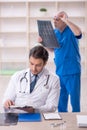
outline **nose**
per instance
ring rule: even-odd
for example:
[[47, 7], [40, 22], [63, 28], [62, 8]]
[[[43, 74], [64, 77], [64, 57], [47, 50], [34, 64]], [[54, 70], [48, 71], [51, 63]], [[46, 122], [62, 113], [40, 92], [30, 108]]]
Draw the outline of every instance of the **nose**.
[[36, 70], [36, 66], [34, 65], [33, 64], [32, 70], [35, 71]]

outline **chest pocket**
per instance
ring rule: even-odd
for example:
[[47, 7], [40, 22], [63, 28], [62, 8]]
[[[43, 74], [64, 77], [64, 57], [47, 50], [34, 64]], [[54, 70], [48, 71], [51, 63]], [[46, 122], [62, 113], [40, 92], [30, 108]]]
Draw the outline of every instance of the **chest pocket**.
[[44, 86], [41, 88], [41, 93], [43, 96], [47, 96], [50, 90], [48, 85]]

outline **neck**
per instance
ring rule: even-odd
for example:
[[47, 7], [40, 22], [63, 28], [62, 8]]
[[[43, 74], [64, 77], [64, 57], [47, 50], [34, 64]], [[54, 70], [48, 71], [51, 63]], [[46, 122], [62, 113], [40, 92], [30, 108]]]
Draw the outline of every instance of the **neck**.
[[63, 32], [67, 25], [65, 24], [59, 29], [61, 33], [62, 32]]

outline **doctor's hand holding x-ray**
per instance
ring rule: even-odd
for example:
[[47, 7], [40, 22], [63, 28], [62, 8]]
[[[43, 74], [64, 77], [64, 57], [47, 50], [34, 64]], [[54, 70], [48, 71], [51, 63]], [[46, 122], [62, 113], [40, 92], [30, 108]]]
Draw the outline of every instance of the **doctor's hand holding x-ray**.
[[[48, 52], [43, 46], [39, 45], [32, 48], [29, 53], [29, 68], [25, 69], [15, 73], [11, 78], [9, 82], [8, 86], [4, 95], [3, 103], [3, 107], [6, 109], [10, 109], [11, 106], [19, 106], [17, 107], [22, 109], [20, 110], [23, 110], [27, 112], [32, 112], [36, 111], [43, 112], [51, 112], [55, 111], [58, 106], [58, 102], [60, 91], [60, 82], [59, 77], [52, 73], [47, 69], [45, 67], [47, 63], [49, 56]], [[33, 79], [36, 74], [37, 76], [37, 80], [34, 88], [31, 93], [30, 89], [30, 85], [33, 80]]]

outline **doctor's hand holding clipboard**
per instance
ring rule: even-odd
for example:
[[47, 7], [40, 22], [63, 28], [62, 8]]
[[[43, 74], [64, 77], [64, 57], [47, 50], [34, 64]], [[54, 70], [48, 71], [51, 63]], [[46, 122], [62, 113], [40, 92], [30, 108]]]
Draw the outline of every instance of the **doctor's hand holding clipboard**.
[[21, 112], [34, 113], [35, 109], [31, 106], [23, 106], [25, 107], [20, 106], [20, 107], [15, 105], [15, 103], [10, 100], [7, 100], [5, 103], [5, 112]]

